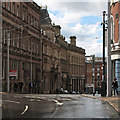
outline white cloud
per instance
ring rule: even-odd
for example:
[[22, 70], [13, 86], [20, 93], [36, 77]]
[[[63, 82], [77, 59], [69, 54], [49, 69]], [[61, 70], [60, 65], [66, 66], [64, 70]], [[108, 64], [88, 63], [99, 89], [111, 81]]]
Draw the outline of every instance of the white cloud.
[[[103, 21], [98, 21], [100, 22], [98, 23], [92, 24], [86, 24], [82, 25], [81, 22], [81, 18], [85, 17], [86, 16], [100, 16], [102, 20], [102, 11], [106, 9], [108, 4], [102, 1], [101, 3], [100, 0], [97, 0], [96, 2], [93, 0], [86, 0], [85, 2], [81, 0], [74, 0], [76, 1], [70, 0], [63, 0], [65, 1], [57, 0], [45, 0], [39, 1], [41, 0], [34, 0], [40, 5], [47, 5], [50, 17], [54, 23], [59, 25], [62, 27], [61, 31], [64, 36], [65, 36], [67, 41], [69, 41], [69, 37], [72, 35], [78, 36], [77, 37], [77, 46], [87, 49], [86, 50], [87, 55], [94, 54], [96, 54], [96, 56], [102, 56], [101, 51], [102, 53], [102, 43], [99, 41], [102, 41], [102, 32], [99, 24]], [[98, 39], [95, 38], [97, 37]]]

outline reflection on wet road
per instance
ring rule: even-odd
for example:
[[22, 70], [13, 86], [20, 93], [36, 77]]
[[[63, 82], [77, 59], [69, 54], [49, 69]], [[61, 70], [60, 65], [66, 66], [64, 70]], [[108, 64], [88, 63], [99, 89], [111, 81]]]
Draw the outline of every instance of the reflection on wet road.
[[74, 95], [68, 94], [59, 94], [61, 95], [55, 94], [10, 94], [6, 95], [6, 93], [3, 97], [2, 102], [3, 102], [2, 106], [3, 110], [3, 117], [6, 118], [116, 118], [120, 117], [116, 111], [108, 104], [98, 99], [88, 98], [89, 97], [84, 97], [78, 94]]

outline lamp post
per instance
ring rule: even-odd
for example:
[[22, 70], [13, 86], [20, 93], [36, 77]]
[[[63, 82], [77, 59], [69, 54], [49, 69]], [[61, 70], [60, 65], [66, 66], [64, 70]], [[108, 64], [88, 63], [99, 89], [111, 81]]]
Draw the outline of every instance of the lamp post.
[[112, 84], [111, 86], [112, 81], [111, 83], [112, 74], [110, 73], [112, 73], [111, 69], [112, 71], [111, 66], [111, 20], [110, 16], [111, 12], [110, 7], [110, 0], [108, 0], [108, 33], [107, 46], [107, 96], [111, 96]]
[[31, 94], [33, 91], [32, 90], [33, 86], [32, 79], [32, 49], [33, 43], [31, 41], [31, 48], [30, 59], [31, 63], [30, 70], [31, 71], [30, 82], [31, 86], [30, 84], [31, 88]]
[[105, 97], [106, 95], [106, 86], [105, 73], [105, 19], [106, 11], [103, 11], [103, 63], [102, 68], [103, 66], [103, 72], [101, 84], [101, 96]]
[[10, 38], [10, 32], [8, 30], [7, 38], [8, 36], [7, 41], [7, 91], [10, 92], [10, 85], [9, 72], [9, 50]]

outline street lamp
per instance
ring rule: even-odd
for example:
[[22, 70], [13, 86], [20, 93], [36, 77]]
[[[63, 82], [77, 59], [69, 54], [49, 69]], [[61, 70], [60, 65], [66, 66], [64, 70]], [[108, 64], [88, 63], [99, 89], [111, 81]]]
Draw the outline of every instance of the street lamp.
[[31, 45], [30, 58], [31, 64], [30, 69], [31, 73], [30, 80], [31, 92], [32, 94], [32, 89], [33, 85], [32, 80], [32, 51], [33, 43], [31, 41]]
[[106, 86], [105, 73], [105, 19], [106, 11], [103, 11], [103, 24], [102, 22], [103, 28], [103, 66], [102, 64], [103, 68], [103, 72], [101, 84], [101, 96], [105, 97], [106, 95]]

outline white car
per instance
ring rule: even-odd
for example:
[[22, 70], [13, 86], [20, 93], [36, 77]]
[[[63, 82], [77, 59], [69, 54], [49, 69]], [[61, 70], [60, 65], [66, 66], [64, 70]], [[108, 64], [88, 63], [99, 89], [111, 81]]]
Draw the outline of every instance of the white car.
[[72, 91], [72, 94], [76, 94], [76, 92], [74, 91]]
[[68, 91], [66, 90], [63, 91], [64, 94], [68, 94]]

